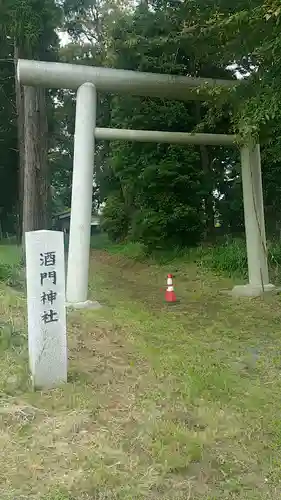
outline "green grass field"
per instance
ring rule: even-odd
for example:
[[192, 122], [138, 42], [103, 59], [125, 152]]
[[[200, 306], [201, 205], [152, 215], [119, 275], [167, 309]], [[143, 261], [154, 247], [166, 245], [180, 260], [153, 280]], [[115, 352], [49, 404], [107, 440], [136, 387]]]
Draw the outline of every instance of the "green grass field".
[[[91, 259], [90, 297], [101, 301], [103, 308], [97, 311], [68, 312], [69, 364], [69, 381], [63, 388], [41, 393], [31, 391], [28, 377], [26, 333], [26, 301], [23, 293], [0, 284], [1, 331], [0, 344], [1, 393], [0, 416], [0, 500], [30, 499], [51, 500], [150, 500], [219, 500], [224, 499], [279, 500], [281, 496], [281, 377], [281, 331], [280, 296], [274, 295], [253, 299], [234, 299], [221, 291], [233, 287], [233, 280], [214, 275], [188, 260], [174, 259], [170, 265], [165, 261], [160, 265], [136, 262], [116, 252], [111, 254], [103, 250], [94, 250]], [[167, 272], [173, 272], [179, 304], [168, 308], [163, 299]], [[18, 265], [17, 254], [15, 249], [8, 251], [12, 267]], [[0, 249], [0, 267], [7, 254], [7, 247]]]

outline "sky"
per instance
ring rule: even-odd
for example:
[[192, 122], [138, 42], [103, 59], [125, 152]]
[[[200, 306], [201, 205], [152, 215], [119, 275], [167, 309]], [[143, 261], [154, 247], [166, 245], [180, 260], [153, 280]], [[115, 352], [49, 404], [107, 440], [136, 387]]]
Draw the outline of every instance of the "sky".
[[58, 31], [57, 33], [59, 37], [60, 41], [60, 45], [63, 46], [64, 46], [71, 42], [71, 39], [67, 32]]

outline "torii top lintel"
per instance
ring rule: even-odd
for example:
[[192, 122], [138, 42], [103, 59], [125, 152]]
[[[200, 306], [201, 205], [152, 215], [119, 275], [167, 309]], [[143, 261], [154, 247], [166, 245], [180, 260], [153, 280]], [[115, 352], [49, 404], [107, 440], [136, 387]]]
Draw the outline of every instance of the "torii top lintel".
[[200, 78], [153, 73], [89, 66], [64, 63], [46, 62], [42, 61], [18, 59], [17, 72], [18, 79], [22, 85], [31, 86], [39, 86], [47, 88], [53, 88], [76, 89], [85, 82], [90, 82], [94, 84], [99, 91], [155, 97], [186, 101], [195, 100], [204, 100], [212, 97], [207, 91], [217, 86], [226, 89], [230, 89], [236, 86], [240, 82], [236, 80], [220, 80]]

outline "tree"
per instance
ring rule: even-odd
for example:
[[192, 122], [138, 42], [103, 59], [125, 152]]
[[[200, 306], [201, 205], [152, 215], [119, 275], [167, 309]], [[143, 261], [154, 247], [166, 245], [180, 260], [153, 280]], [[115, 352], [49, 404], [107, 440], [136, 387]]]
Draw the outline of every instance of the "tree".
[[[70, 43], [59, 48], [59, 59], [63, 62], [93, 65], [110, 65], [109, 40], [109, 31], [112, 25], [117, 23], [119, 19], [130, 6], [130, 0], [97, 0], [90, 3], [86, 1], [74, 2], [67, 0], [64, 4], [64, 22], [62, 29], [67, 32], [71, 39]], [[70, 206], [73, 151], [73, 140], [75, 116], [75, 92], [71, 91], [59, 90], [54, 95], [54, 114], [51, 121], [53, 125], [50, 149], [51, 180], [54, 194], [53, 201], [53, 209], [56, 211]], [[100, 174], [100, 170], [105, 168], [106, 160], [109, 149], [109, 143], [101, 142], [96, 145], [94, 181], [96, 186], [93, 190], [93, 210], [97, 210], [100, 203], [100, 191], [98, 187]], [[109, 126], [110, 120], [110, 103], [113, 96], [98, 94], [97, 120], [100, 126]]]
[[[234, 232], [241, 231], [243, 224], [243, 212], [241, 193], [241, 176], [235, 152], [221, 148], [182, 148], [162, 145], [97, 142], [97, 146], [94, 198], [94, 209], [105, 199], [105, 226], [114, 239], [127, 238], [136, 239], [152, 246], [168, 243], [193, 244], [203, 234], [210, 238], [214, 228], [214, 217], [219, 215], [227, 229]], [[255, 84], [255, 74], [262, 66], [255, 49], [262, 24], [254, 30], [255, 42], [246, 39], [246, 27], [242, 15], [235, 21], [235, 9], [249, 10], [249, 0], [239, 0], [234, 6], [225, 0], [211, 1], [189, 1], [147, 0], [135, 8], [128, 1], [98, 0], [91, 3], [81, 1], [77, 5], [68, 0], [64, 4], [65, 22], [64, 27], [72, 37], [73, 42], [59, 51], [59, 60], [81, 64], [104, 65], [120, 68], [208, 77], [233, 78], [233, 71], [225, 68], [235, 61], [241, 72], [253, 71], [250, 81]], [[256, 119], [250, 111], [244, 112], [253, 100], [252, 87], [246, 83], [229, 96], [217, 89], [213, 91], [215, 99], [213, 103], [179, 103], [146, 98], [99, 95], [98, 126], [120, 127], [228, 133], [239, 129], [243, 137], [254, 133], [253, 125]], [[70, 205], [75, 105], [75, 92], [58, 90], [49, 94], [55, 103], [54, 111], [47, 105], [50, 125], [49, 155], [53, 193], [53, 208], [58, 211]], [[278, 207], [278, 188], [274, 189], [274, 178], [268, 159], [272, 160], [273, 148], [278, 149], [278, 144], [271, 143], [264, 128], [262, 139], [267, 141], [264, 170], [266, 198], [275, 213]], [[253, 0], [251, 16], [255, 19], [260, 15], [261, 1]], [[278, 123], [269, 122], [278, 138]], [[237, 22], [242, 33], [234, 37]], [[275, 12], [267, 20], [259, 19], [262, 23], [270, 21]], [[278, 167], [276, 162], [276, 179]]]
[[[217, 183], [213, 168], [217, 163], [217, 159], [222, 157], [222, 149], [188, 148], [132, 144], [112, 144], [110, 158], [111, 174], [107, 176], [109, 193], [113, 190], [108, 207], [112, 207], [113, 213], [111, 218], [109, 208], [104, 211], [106, 228], [112, 227], [116, 235], [117, 223], [114, 227], [114, 217], [119, 213], [121, 218], [122, 236], [126, 226], [129, 237], [148, 240], [148, 225], [152, 240], [173, 240], [179, 244], [192, 244], [201, 237], [203, 221], [205, 223], [206, 233], [209, 237], [214, 227], [215, 198], [213, 193]], [[194, 37], [188, 48], [177, 43], [184, 19], [181, 15], [181, 2], [153, 2], [153, 9], [150, 9], [147, 2], [141, 3], [132, 16], [123, 17], [113, 29], [110, 49], [115, 67], [120, 68], [199, 76], [227, 77], [232, 74], [221, 65], [201, 61], [193, 47]], [[213, 122], [209, 121], [210, 111], [204, 106], [192, 103], [188, 104], [141, 98], [116, 97], [112, 103], [111, 126], [176, 131], [180, 130], [189, 132], [199, 127], [205, 131], [226, 131], [230, 126], [224, 109], [220, 111], [218, 118], [214, 116]], [[141, 235], [142, 220], [145, 226]], [[178, 227], [174, 217], [178, 216]]]
[[17, 141], [16, 112], [14, 98], [15, 89], [14, 84], [13, 49], [8, 38], [4, 36], [0, 38], [0, 57], [2, 61], [0, 68], [0, 181], [0, 237], [8, 233], [13, 234], [17, 226], [17, 216], [16, 218], [17, 206], [18, 178], [17, 155]]
[[[45, 147], [46, 136], [46, 120], [44, 91], [41, 89], [27, 90], [26, 103], [32, 94], [37, 105], [28, 104], [28, 118], [25, 125], [30, 129], [25, 131], [25, 137], [31, 141], [24, 151], [24, 111], [22, 91], [17, 81], [15, 86], [18, 123], [19, 181], [20, 193], [19, 198], [21, 204], [23, 197], [22, 193], [23, 187], [23, 177], [25, 182], [24, 191], [26, 196], [25, 205], [25, 211], [24, 230], [35, 230], [46, 226], [46, 205], [30, 202], [33, 198], [39, 200], [35, 193], [31, 194], [31, 189], [36, 185], [38, 189], [38, 178], [42, 180], [39, 191], [42, 195], [42, 199], [46, 200], [48, 187], [47, 175], [47, 147]], [[55, 30], [60, 18], [60, 10], [53, 0], [41, 0], [35, 3], [31, 0], [24, 2], [17, 0], [7, 0], [1, 7], [2, 32], [14, 49], [14, 60], [16, 65], [18, 57], [40, 58], [47, 59], [54, 56], [54, 51], [57, 41]], [[40, 168], [40, 176], [32, 180], [32, 184], [28, 183]], [[40, 120], [37, 120], [37, 114], [38, 106], [40, 106]], [[40, 152], [40, 156], [33, 154], [35, 149]], [[23, 167], [29, 171], [23, 176]], [[34, 134], [31, 139], [31, 128]], [[28, 201], [32, 204], [27, 208]], [[41, 163], [37, 164], [39, 159]]]
[[49, 181], [47, 159], [47, 124], [44, 93], [39, 91], [34, 87], [26, 87], [24, 94], [25, 124], [24, 123], [25, 135], [25, 158], [24, 185], [25, 193], [23, 203], [23, 234], [27, 231], [49, 228], [48, 227]]
[[[225, 0], [221, 0], [217, 3], [209, 2], [201, 16], [192, 27], [198, 38], [198, 50], [205, 48], [206, 57], [216, 61], [220, 61], [227, 65], [235, 63], [239, 71], [247, 77], [244, 83], [232, 97], [235, 106], [234, 123], [237, 130], [245, 138], [261, 133], [263, 137], [268, 137], [271, 133], [270, 129], [280, 112], [280, 74], [278, 67], [281, 53], [280, 34], [280, 27], [281, 11], [279, 3], [274, 0], [263, 1], [259, 0], [241, 0], [232, 4]], [[183, 31], [182, 38], [186, 37]]]
[[[281, 74], [279, 70], [279, 64], [281, 53], [281, 10], [280, 3], [275, 0], [239, 0], [232, 4], [225, 0], [220, 0], [215, 4], [211, 1], [205, 3], [205, 9], [199, 9], [199, 14], [191, 27], [191, 31], [198, 37], [198, 50], [204, 51], [205, 57], [214, 61], [223, 61], [224, 65], [235, 63], [239, 71], [244, 77], [244, 83], [231, 95], [233, 128], [240, 134], [242, 141], [246, 141], [253, 137], [258, 139], [262, 145], [263, 178], [265, 201], [265, 210], [269, 228], [271, 233], [279, 232], [281, 217], [279, 198], [280, 189], [279, 160], [281, 152], [280, 147], [281, 125], [280, 120], [281, 104]], [[183, 42], [189, 36], [184, 29], [181, 35]], [[192, 2], [186, 2], [184, 6], [191, 6]], [[201, 2], [196, 2], [197, 7]]]

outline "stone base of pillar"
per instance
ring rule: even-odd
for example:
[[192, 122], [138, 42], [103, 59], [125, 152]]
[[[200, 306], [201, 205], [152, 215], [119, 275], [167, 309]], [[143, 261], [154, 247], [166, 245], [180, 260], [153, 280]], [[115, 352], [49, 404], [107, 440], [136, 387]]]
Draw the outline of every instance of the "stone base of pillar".
[[276, 291], [276, 287], [272, 284], [269, 284], [262, 286], [247, 284], [248, 285], [239, 285], [234, 287], [231, 292], [230, 292], [232, 296], [237, 297], [257, 297], [262, 295], [265, 293], [272, 292]]
[[70, 309], [99, 309], [102, 307], [100, 303], [96, 301], [92, 301], [88, 300], [84, 302], [72, 303], [66, 303], [66, 307]]

